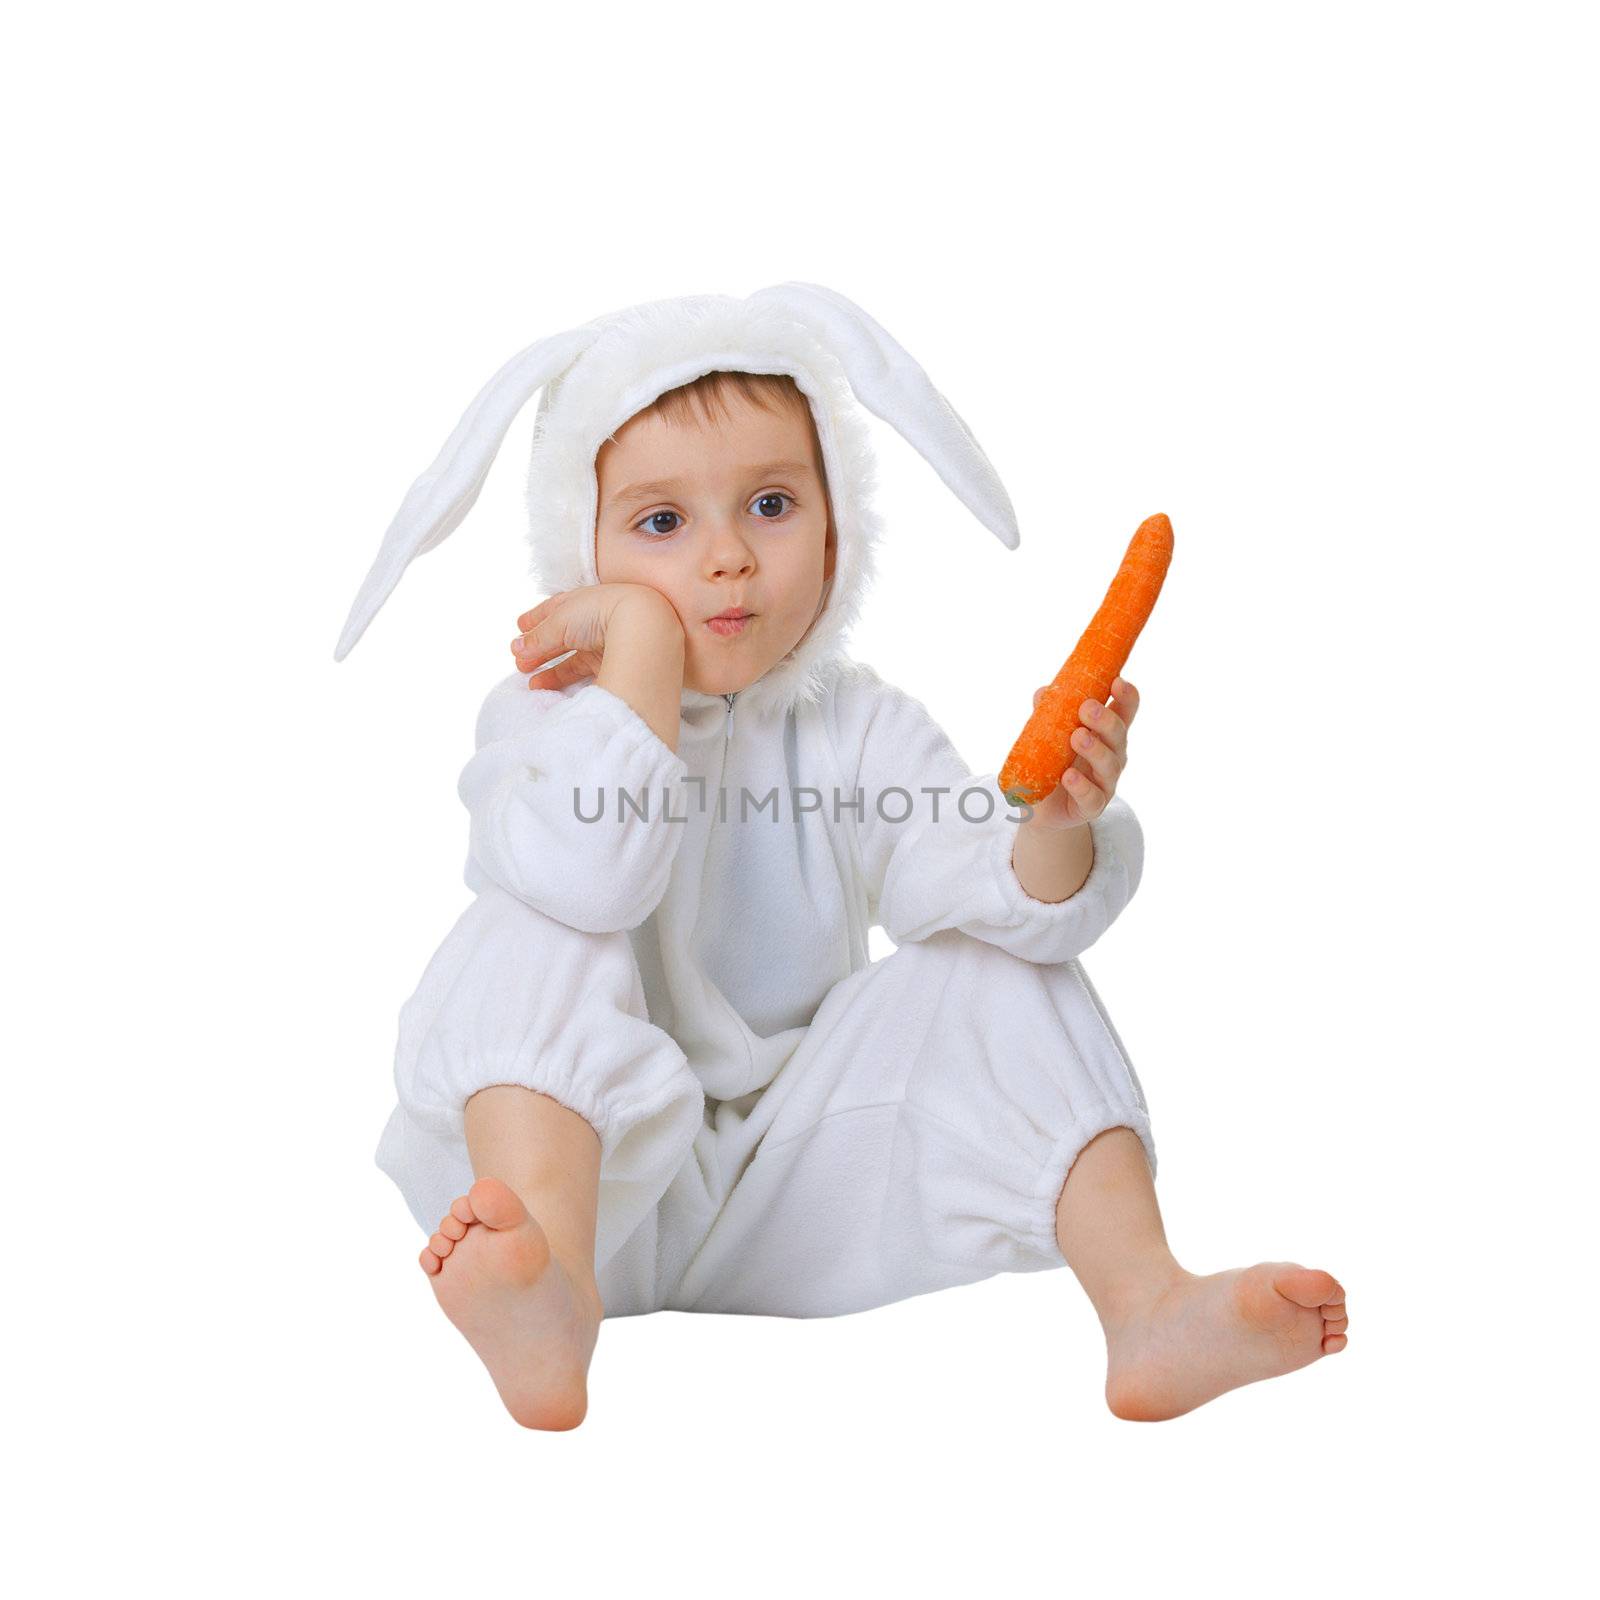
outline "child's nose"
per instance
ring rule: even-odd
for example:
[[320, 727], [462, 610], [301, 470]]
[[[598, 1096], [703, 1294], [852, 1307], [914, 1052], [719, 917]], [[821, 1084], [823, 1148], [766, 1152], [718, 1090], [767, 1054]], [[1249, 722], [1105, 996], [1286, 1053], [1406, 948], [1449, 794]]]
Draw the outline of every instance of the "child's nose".
[[718, 540], [714, 539], [708, 557], [708, 568], [715, 575], [742, 574], [753, 570], [755, 563], [753, 551], [740, 540]]

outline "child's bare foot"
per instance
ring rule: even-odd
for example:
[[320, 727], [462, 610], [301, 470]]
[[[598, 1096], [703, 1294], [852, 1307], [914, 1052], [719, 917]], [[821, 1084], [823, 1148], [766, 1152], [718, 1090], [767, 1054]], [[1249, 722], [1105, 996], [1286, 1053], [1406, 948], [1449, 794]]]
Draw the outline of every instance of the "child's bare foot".
[[1235, 1387], [1292, 1371], [1345, 1347], [1347, 1324], [1344, 1290], [1329, 1273], [1287, 1262], [1268, 1262], [1208, 1275], [1183, 1274], [1130, 1293], [1103, 1319], [1108, 1341], [1107, 1403], [1114, 1414], [1127, 1420], [1163, 1420], [1181, 1415]]
[[586, 1379], [603, 1309], [593, 1285], [577, 1284], [551, 1252], [546, 1234], [515, 1192], [499, 1179], [485, 1177], [474, 1183], [466, 1196], [457, 1198], [418, 1260], [431, 1279], [438, 1302], [483, 1361], [512, 1417], [524, 1427], [546, 1430], [571, 1430], [583, 1420], [587, 1409]]

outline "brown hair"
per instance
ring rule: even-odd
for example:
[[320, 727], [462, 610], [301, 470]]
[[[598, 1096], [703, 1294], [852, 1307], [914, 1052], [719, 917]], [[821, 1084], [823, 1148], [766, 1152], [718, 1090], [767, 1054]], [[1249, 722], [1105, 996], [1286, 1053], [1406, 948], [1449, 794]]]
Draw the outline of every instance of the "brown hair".
[[659, 413], [671, 424], [710, 421], [729, 415], [728, 396], [731, 390], [756, 407], [773, 412], [796, 410], [804, 416], [810, 428], [819, 463], [822, 454], [809, 403], [791, 375], [716, 370], [663, 393], [643, 411]]

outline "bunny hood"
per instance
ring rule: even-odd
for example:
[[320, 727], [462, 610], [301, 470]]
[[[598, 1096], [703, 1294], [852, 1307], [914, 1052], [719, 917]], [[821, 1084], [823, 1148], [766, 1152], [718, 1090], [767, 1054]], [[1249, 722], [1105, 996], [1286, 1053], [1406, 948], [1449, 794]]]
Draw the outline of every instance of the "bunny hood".
[[[871, 581], [881, 522], [873, 505], [875, 465], [862, 406], [892, 424], [931, 464], [949, 488], [1009, 549], [1020, 541], [1006, 489], [968, 428], [914, 359], [858, 306], [823, 286], [789, 282], [741, 298], [706, 294], [646, 302], [539, 341], [512, 358], [480, 391], [434, 462], [408, 491], [353, 606], [334, 654], [337, 661], [349, 653], [414, 558], [442, 542], [470, 511], [512, 421], [535, 390], [543, 390], [536, 416], [527, 494], [533, 576], [546, 594], [596, 582], [597, 453], [603, 441], [660, 395], [716, 369], [791, 375], [808, 402], [819, 438], [837, 542], [835, 565], [816, 618], [798, 644], [758, 680], [736, 693], [739, 707], [781, 711], [820, 698]], [[724, 707], [725, 697], [684, 688], [683, 712]]]

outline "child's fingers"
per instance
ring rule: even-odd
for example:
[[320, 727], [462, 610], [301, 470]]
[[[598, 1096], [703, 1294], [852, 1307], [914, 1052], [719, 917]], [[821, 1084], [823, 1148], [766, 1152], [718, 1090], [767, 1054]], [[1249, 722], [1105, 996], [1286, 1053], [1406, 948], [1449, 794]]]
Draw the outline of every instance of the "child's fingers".
[[552, 690], [565, 688], [578, 681], [582, 675], [572, 672], [570, 662], [564, 662], [560, 665], [535, 672], [528, 677], [527, 686], [530, 690]]
[[532, 628], [546, 615], [553, 604], [560, 597], [559, 593], [543, 600], [517, 618], [517, 626], [525, 632]]
[[560, 689], [595, 676], [599, 669], [599, 656], [594, 652], [579, 650], [535, 670], [519, 665], [518, 670], [530, 672], [528, 689]]
[[538, 655], [517, 657], [517, 670], [531, 675], [536, 680], [534, 686], [545, 687], [571, 678], [574, 669], [580, 666], [579, 652], [571, 651], [552, 655], [547, 651], [543, 653], [549, 659], [541, 659]]
[[520, 670], [533, 670], [550, 659], [576, 647], [565, 641], [565, 631], [559, 620], [547, 616], [530, 624], [528, 628], [509, 644]]
[[509, 646], [519, 670], [532, 671], [574, 647], [566, 644], [557, 629], [547, 623], [535, 624], [512, 640]]
[[1086, 817], [1091, 818], [1098, 816], [1108, 802], [1108, 796], [1097, 784], [1087, 777], [1074, 765], [1066, 770], [1062, 780], [1065, 790]]
[[[1107, 707], [1094, 700], [1085, 700], [1080, 706], [1080, 720], [1107, 745], [1125, 758], [1127, 731], [1126, 722], [1119, 710]], [[1075, 739], [1074, 748], [1082, 748]]]
[[1087, 763], [1094, 782], [1109, 794], [1113, 790], [1125, 762], [1119, 752], [1084, 728], [1078, 728], [1072, 736], [1072, 746], [1076, 756]]
[[1130, 724], [1137, 712], [1139, 705], [1139, 695], [1135, 686], [1119, 675], [1112, 683], [1112, 692], [1115, 702], [1115, 706], [1125, 725]]
[[541, 645], [536, 628], [512, 640], [509, 646], [519, 670], [530, 671], [552, 656], [560, 653], [559, 649]]

